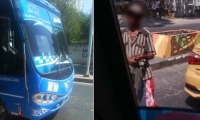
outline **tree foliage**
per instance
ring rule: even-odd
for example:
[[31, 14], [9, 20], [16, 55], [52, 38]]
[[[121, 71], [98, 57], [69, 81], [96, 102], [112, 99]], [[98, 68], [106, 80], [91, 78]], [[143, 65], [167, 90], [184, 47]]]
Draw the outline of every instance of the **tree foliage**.
[[48, 0], [48, 2], [52, 4], [61, 12], [62, 16], [61, 18], [62, 20], [65, 36], [69, 44], [70, 43], [87, 43], [89, 38], [90, 24], [90, 15], [86, 14], [81, 11], [79, 11], [75, 8], [74, 3], [75, 5], [76, 0]]

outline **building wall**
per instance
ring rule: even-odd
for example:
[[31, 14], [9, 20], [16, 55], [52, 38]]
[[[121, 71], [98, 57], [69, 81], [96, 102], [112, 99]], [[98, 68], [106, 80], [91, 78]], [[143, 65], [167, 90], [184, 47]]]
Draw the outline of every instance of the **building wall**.
[[200, 0], [194, 0], [196, 6], [200, 6]]
[[[74, 64], [81, 64], [85, 65], [87, 64], [88, 50], [88, 45], [80, 44], [71, 44], [67, 47], [69, 47], [70, 57], [72, 60]], [[93, 63], [93, 54], [91, 56], [91, 63]], [[93, 53], [93, 49], [92, 52]]]
[[194, 14], [195, 8], [196, 5], [197, 7], [197, 1], [199, 4], [200, 0], [199, 1], [197, 0], [165, 0], [165, 5], [169, 6], [171, 9], [175, 11], [175, 16], [178, 17], [188, 16], [189, 15]]

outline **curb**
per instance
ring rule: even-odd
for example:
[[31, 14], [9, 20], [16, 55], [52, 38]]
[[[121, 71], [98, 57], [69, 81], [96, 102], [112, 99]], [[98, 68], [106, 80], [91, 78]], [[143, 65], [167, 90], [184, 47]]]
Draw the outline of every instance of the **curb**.
[[[74, 82], [86, 83], [90, 83], [91, 84], [92, 82], [92, 85], [94, 80], [93, 77], [85, 77], [82, 75], [86, 72], [84, 72], [86, 69], [86, 65], [74, 65], [75, 70], [75, 74], [77, 69], [78, 73], [77, 71], [77, 75], [74, 76]], [[93, 65], [90, 66], [90, 72], [91, 70], [93, 74]]]
[[75, 77], [74, 80], [74, 82], [78, 82], [87, 83], [92, 83], [93, 85], [93, 79], [89, 78], [90, 79], [86, 78], [81, 78]]
[[150, 61], [150, 64], [152, 71], [160, 69], [171, 66], [178, 64], [180, 64], [188, 61], [188, 54], [184, 54], [182, 55], [174, 56], [170, 58], [164, 58], [161, 60], [155, 61], [151, 60], [153, 61]]

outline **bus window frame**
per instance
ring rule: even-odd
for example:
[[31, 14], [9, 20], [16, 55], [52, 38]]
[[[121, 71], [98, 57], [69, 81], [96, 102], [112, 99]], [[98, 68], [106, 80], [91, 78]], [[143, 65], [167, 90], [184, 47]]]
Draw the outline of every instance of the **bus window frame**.
[[[95, 117], [101, 119], [106, 119], [108, 116], [114, 119], [117, 115], [122, 118], [116, 118], [120, 120], [135, 119], [139, 120], [140, 118], [138, 106], [133, 86], [131, 83], [131, 78], [129, 69], [124, 48], [120, 29], [119, 24], [117, 19], [117, 15], [115, 10], [113, 0], [102, 0], [100, 1], [95, 1], [95, 22], [94, 26], [95, 34], [94, 50], [95, 54], [95, 66], [94, 70], [96, 71], [94, 75], [95, 81], [94, 86], [96, 93], [104, 93], [101, 97], [105, 97], [105, 101], [103, 101], [99, 98], [100, 94], [95, 94], [95, 105], [98, 105], [95, 110]], [[120, 109], [113, 111], [109, 111], [110, 106], [116, 108]], [[106, 107], [107, 112], [113, 113], [115, 114], [109, 114], [104, 112]], [[107, 107], [104, 106], [106, 103], [111, 105]], [[103, 91], [107, 88], [107, 92]], [[111, 95], [107, 94], [108, 91]], [[114, 96], [117, 98], [115, 100]], [[103, 78], [107, 78], [106, 80]]]
[[[12, 47], [9, 45], [10, 37], [10, 33], [9, 33], [12, 29], [13, 31], [16, 30], [14, 36], [18, 36], [19, 38], [18, 43], [19, 41], [18, 45], [19, 45], [18, 48], [19, 46], [18, 52], [17, 54], [20, 54], [22, 56], [23, 56], [23, 52], [22, 50], [24, 49], [22, 49], [23, 43], [20, 38], [21, 38], [20, 35], [20, 31], [17, 31], [18, 29], [16, 17], [16, 15], [13, 8], [12, 4], [10, 5], [12, 9], [10, 11], [11, 15], [10, 13], [9, 17], [5, 17], [8, 18], [8, 33], [7, 44], [6, 46], [8, 50], [7, 53], [11, 54], [16, 55], [16, 54], [14, 54], [10, 51], [11, 49], [16, 50], [18, 50], [14, 47]], [[7, 71], [9, 72], [5, 71], [7, 72], [1, 72], [0, 75], [4, 75], [8, 76], [8, 75], [21, 77], [24, 76], [24, 69], [20, 70], [22, 71], [17, 72], [13, 72]], [[16, 61], [20, 63], [16, 63], [19, 64], [21, 63], [18, 61], [18, 60]], [[12, 3], [11, 1], [10, 3]], [[21, 45], [20, 44], [21, 43], [22, 43]], [[21, 48], [20, 47], [21, 46]]]

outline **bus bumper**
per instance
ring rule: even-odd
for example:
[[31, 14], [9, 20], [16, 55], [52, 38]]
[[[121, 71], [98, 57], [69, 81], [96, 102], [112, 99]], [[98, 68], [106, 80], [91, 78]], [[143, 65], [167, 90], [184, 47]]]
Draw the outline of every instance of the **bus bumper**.
[[25, 116], [27, 118], [33, 120], [39, 120], [45, 117], [49, 117], [47, 116], [49, 115], [60, 109], [61, 107], [65, 105], [65, 103], [69, 100], [70, 94], [72, 90], [72, 88], [71, 88], [68, 93], [68, 94], [64, 96], [60, 99], [50, 104], [42, 105], [35, 104], [35, 103], [27, 108], [26, 110], [27, 112]]

